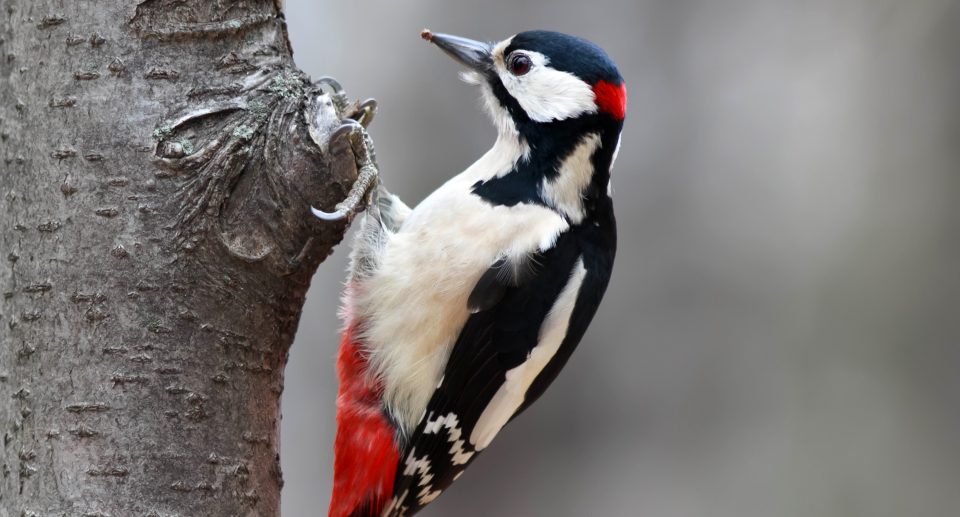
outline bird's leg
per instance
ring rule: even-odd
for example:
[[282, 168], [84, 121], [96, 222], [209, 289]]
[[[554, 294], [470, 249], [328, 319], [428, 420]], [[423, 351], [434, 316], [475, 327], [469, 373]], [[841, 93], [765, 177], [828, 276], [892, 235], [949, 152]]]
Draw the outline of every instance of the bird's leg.
[[371, 194], [375, 192], [378, 181], [378, 170], [373, 143], [363, 124], [364, 118], [364, 113], [370, 113], [367, 123], [372, 119], [372, 113], [375, 109], [375, 101], [367, 101], [360, 106], [368, 105], [368, 110], [358, 109], [360, 120], [347, 119], [330, 137], [331, 142], [346, 138], [352, 149], [358, 169], [358, 176], [346, 198], [335, 206], [335, 212], [325, 212], [311, 206], [311, 210], [316, 217], [328, 221], [338, 221], [351, 218], [356, 212], [361, 211], [372, 202]]
[[[350, 218], [357, 212], [362, 210], [371, 203], [372, 193], [376, 191], [378, 172], [372, 140], [366, 131], [373, 119], [378, 103], [373, 99], [368, 99], [358, 105], [348, 114], [344, 116], [345, 121], [330, 137], [331, 143], [346, 138], [354, 154], [358, 170], [358, 177], [346, 198], [336, 206], [334, 212], [327, 212], [311, 207], [312, 212], [320, 219], [331, 221], [337, 221]], [[323, 76], [313, 83], [323, 90], [328, 91], [338, 112], [343, 113], [350, 109], [348, 100], [341, 84], [333, 77]]]

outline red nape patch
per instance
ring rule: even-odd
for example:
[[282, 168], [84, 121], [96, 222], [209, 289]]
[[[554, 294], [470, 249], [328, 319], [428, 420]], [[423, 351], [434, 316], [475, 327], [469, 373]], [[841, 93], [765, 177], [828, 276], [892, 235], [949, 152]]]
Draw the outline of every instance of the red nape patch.
[[609, 114], [618, 120], [623, 120], [625, 116], [627, 101], [627, 95], [625, 83], [621, 83], [617, 85], [601, 80], [596, 83], [593, 88], [597, 105], [600, 111]]
[[340, 387], [337, 402], [337, 432], [335, 442], [334, 486], [328, 517], [348, 517], [360, 515], [379, 515], [392, 494], [395, 474], [400, 454], [394, 439], [394, 429], [381, 411], [382, 387], [366, 377], [367, 362], [353, 338], [353, 329], [349, 328], [343, 334], [338, 360], [338, 372]]

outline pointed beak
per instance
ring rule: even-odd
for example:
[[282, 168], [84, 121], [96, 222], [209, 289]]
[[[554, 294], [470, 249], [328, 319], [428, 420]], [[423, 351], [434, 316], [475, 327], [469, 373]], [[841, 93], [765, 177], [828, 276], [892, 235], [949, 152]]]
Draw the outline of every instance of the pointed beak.
[[436, 45], [446, 53], [468, 68], [481, 74], [486, 75], [493, 71], [492, 47], [488, 44], [457, 36], [434, 33], [426, 29], [420, 34], [423, 39]]

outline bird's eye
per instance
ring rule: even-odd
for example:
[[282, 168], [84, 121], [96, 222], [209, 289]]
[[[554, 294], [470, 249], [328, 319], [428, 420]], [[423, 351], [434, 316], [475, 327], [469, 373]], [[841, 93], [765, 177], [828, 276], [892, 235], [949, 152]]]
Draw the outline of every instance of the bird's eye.
[[520, 53], [514, 53], [509, 56], [507, 62], [508, 69], [514, 76], [521, 76], [527, 73], [530, 69], [532, 65], [532, 61], [527, 55]]

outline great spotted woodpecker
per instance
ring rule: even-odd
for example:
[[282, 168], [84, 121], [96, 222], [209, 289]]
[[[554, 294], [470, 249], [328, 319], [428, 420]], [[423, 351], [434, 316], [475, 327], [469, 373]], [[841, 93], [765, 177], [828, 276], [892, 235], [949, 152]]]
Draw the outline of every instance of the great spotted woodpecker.
[[381, 187], [374, 196], [356, 236], [342, 309], [345, 326], [338, 358], [339, 381], [334, 486], [329, 517], [401, 517], [413, 515], [444, 491], [510, 421], [539, 397], [569, 359], [595, 313], [609, 281], [615, 253], [616, 236], [609, 175], [618, 150], [626, 106], [625, 82], [612, 61], [599, 47], [582, 39], [550, 31], [526, 31], [493, 45], [426, 31], [422, 35], [466, 67], [465, 80], [478, 85], [499, 133], [494, 146], [474, 164], [445, 183], [412, 210]]

